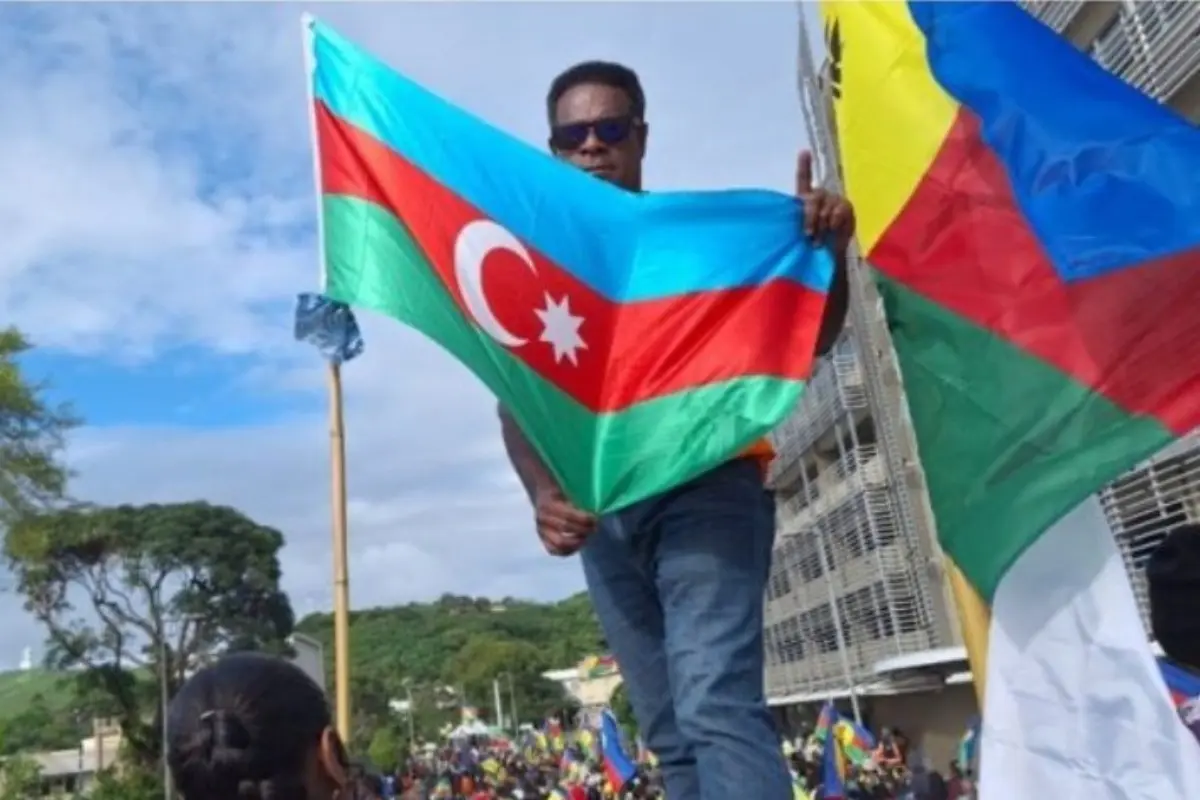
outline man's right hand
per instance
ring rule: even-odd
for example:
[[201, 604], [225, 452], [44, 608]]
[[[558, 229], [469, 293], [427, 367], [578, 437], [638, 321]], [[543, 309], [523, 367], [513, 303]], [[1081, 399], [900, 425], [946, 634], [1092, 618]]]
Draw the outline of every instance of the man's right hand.
[[575, 507], [557, 487], [538, 490], [535, 496], [536, 527], [539, 537], [548, 553], [557, 556], [569, 556], [578, 551], [595, 528], [596, 520], [594, 516]]

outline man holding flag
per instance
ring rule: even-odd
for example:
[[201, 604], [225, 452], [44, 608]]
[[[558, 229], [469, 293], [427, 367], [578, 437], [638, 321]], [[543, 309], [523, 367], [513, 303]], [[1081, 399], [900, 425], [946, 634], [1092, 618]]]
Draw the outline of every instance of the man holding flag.
[[[775, 534], [775, 503], [764, 485], [764, 471], [773, 453], [765, 439], [731, 461], [679, 487], [596, 519], [572, 505], [511, 416], [500, 410], [507, 452], [535, 507], [538, 534], [549, 553], [562, 557], [581, 551], [590, 596], [623, 675], [645, 742], [660, 760], [668, 795], [674, 800], [744, 796], [764, 800], [787, 800], [793, 796], [791, 781], [765, 701], [763, 682], [763, 599]], [[590, 61], [567, 70], [554, 80], [547, 99], [552, 153], [596, 177], [632, 192], [643, 192], [641, 170], [648, 134], [644, 93], [635, 72], [617, 64]], [[817, 336], [817, 353], [827, 352], [842, 328], [848, 303], [844, 254], [854, 230], [854, 213], [845, 199], [813, 187], [811, 155], [800, 154], [795, 192], [803, 204], [805, 234], [831, 245], [838, 265]]]
[[[500, 399], [506, 448], [535, 506], [538, 532], [550, 553], [566, 556], [581, 549], [591, 596], [627, 685], [646, 742], [659, 756], [671, 800], [748, 796], [766, 800], [791, 798], [790, 780], [763, 694], [763, 598], [774, 537], [774, 503], [764, 484], [764, 467], [774, 454], [764, 437], [793, 410], [812, 371], [815, 353], [827, 351], [841, 329], [846, 309], [845, 249], [855, 229], [848, 202], [813, 186], [811, 157], [800, 158], [795, 197], [764, 190], [641, 193], [641, 168], [647, 136], [644, 93], [634, 72], [615, 64], [578, 65], [555, 80], [548, 97], [553, 159], [428, 91], [317, 20], [304, 19], [321, 207], [322, 293], [314, 305], [348, 315], [348, 305], [373, 309], [423, 332], [469, 368]], [[502, 292], [485, 288], [484, 265], [496, 253], [508, 261]]]

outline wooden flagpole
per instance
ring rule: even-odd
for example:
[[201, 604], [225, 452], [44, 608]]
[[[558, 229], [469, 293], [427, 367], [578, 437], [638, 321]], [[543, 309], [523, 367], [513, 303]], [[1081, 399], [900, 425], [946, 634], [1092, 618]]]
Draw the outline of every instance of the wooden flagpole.
[[335, 687], [336, 727], [341, 738], [348, 744], [351, 730], [349, 646], [349, 591], [347, 511], [343, 399], [340, 366], [335, 360], [328, 364], [328, 382], [330, 405], [329, 427], [330, 435], [332, 490], [331, 494], [333, 546], [333, 571]]
[[963, 641], [967, 654], [980, 713], [984, 712], [989, 634], [991, 621], [990, 610], [950, 557], [943, 553], [945, 573], [950, 585], [958, 614]]
[[[351, 731], [349, 648], [349, 590], [346, 482], [343, 395], [339, 362], [330, 359], [327, 366], [329, 401], [329, 422], [331, 465], [331, 498], [332, 514], [335, 692], [335, 726], [344, 743], [348, 745]], [[314, 33], [315, 18], [304, 12], [301, 21], [308, 100], [316, 208], [321, 208], [320, 177], [320, 164], [313, 83], [316, 72]], [[317, 213], [317, 250], [319, 254], [319, 283], [323, 291], [326, 284], [323, 216]]]

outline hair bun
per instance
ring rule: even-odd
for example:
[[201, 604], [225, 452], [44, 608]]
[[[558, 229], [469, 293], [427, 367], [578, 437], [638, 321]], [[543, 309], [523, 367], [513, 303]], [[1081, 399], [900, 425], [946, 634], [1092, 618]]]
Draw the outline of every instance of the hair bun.
[[206, 733], [206, 747], [208, 760], [216, 773], [224, 766], [239, 766], [246, 760], [246, 756], [253, 743], [252, 736], [244, 724], [234, 715], [224, 710], [213, 710], [202, 713], [199, 720], [202, 728]]

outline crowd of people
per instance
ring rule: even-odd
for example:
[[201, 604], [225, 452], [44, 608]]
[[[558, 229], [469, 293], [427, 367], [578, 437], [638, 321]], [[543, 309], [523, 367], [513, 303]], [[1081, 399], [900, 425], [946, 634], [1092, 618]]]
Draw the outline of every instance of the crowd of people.
[[577, 744], [568, 745], [559, 753], [531, 748], [514, 749], [505, 745], [496, 746], [484, 741], [471, 741], [444, 745], [435, 751], [416, 755], [399, 775], [383, 780], [384, 797], [394, 796], [404, 800], [573, 800], [626, 800], [663, 797], [660, 775], [652, 762], [639, 764], [636, 773], [617, 790], [606, 773], [602, 759]]
[[[193, 675], [172, 701], [169, 712], [169, 766], [176, 789], [187, 800], [266, 800], [303, 797], [309, 800], [643, 800], [665, 797], [661, 771], [652, 753], [642, 750], [619, 770], [613, 766], [612, 745], [599, 745], [596, 733], [586, 729], [560, 735], [548, 746], [541, 732], [516, 742], [469, 739], [416, 749], [396, 775], [378, 776], [354, 762], [333, 727], [325, 692], [291, 662], [264, 654], [243, 653], [226, 657]], [[947, 778], [910, 758], [907, 741], [900, 731], [882, 731], [878, 745], [865, 754], [842, 760], [836, 796], [829, 793], [829, 747], [839, 747], [836, 734], [818, 727], [780, 745], [791, 770], [796, 800], [820, 800], [834, 796], [848, 800], [962, 800], [973, 797], [970, 780], [953, 765]]]

